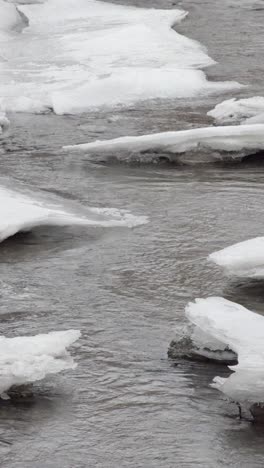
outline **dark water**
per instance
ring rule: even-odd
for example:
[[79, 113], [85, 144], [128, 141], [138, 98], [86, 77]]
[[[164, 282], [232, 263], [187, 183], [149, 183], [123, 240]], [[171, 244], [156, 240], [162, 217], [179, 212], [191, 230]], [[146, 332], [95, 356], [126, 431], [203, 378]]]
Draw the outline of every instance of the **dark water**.
[[[43, 332], [55, 329], [79, 328], [83, 331], [79, 349], [73, 350], [79, 367], [74, 371], [35, 385], [35, 397], [32, 401], [0, 404], [0, 467], [34, 468], [38, 466], [50, 468], [115, 467], [169, 468], [263, 467], [264, 451], [264, 430], [237, 418], [237, 408], [208, 386], [214, 376], [224, 374], [226, 368], [183, 362], [176, 366], [166, 357], [168, 345], [184, 318], [184, 307], [189, 300], [200, 296], [221, 295], [262, 313], [264, 294], [263, 284], [258, 282], [239, 282], [225, 278], [220, 271], [205, 260], [209, 253], [225, 246], [263, 233], [263, 167], [246, 165], [185, 168], [151, 166], [95, 165], [84, 156], [63, 154], [59, 148], [63, 144], [149, 131], [177, 128], [207, 123], [200, 109], [210, 105], [195, 100], [188, 108], [174, 102], [144, 105], [117, 114], [118, 121], [111, 119], [113, 113], [71, 117], [41, 116], [13, 116], [12, 135], [1, 148], [1, 175], [30, 185], [91, 206], [106, 206], [129, 209], [135, 214], [149, 215], [150, 223], [134, 229], [70, 228], [37, 229], [33, 233], [8, 240], [0, 246], [0, 307], [2, 333], [9, 336]], [[221, 65], [210, 71], [211, 76], [240, 80], [251, 85], [252, 95], [261, 87], [263, 76], [256, 43], [264, 38], [258, 22], [264, 11], [252, 9], [253, 2], [183, 1], [181, 6], [191, 11], [190, 18], [180, 27], [183, 33], [202, 41]], [[242, 52], [246, 54], [246, 42], [241, 50], [239, 38], [244, 41], [244, 28], [251, 32], [247, 45], [256, 55], [242, 60]], [[153, 5], [164, 6], [165, 1], [156, 1]]]

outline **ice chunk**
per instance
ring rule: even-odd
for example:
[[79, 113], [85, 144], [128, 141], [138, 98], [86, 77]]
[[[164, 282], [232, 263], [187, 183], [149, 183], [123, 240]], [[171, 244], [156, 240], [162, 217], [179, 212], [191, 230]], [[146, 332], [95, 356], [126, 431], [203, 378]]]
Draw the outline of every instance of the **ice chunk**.
[[[2, 65], [0, 96], [5, 99], [5, 109], [9, 111], [23, 109], [26, 113], [53, 108], [57, 114], [82, 112], [105, 106], [129, 105], [140, 100], [163, 98], [189, 97], [239, 87], [237, 83], [226, 82], [220, 83], [208, 81], [202, 69], [214, 63], [200, 44], [177, 33], [171, 28], [186, 16], [185, 11], [129, 7], [93, 0], [50, 0], [42, 4], [19, 5], [19, 9], [29, 19], [29, 25], [20, 37], [12, 37], [12, 41], [0, 43], [5, 59]], [[16, 103], [22, 98], [27, 100], [27, 105], [21, 106]], [[9, 4], [8, 7], [16, 11], [14, 5]]]
[[0, 112], [0, 135], [4, 134], [8, 129], [9, 128], [10, 122], [5, 113], [4, 112]]
[[217, 122], [221, 124], [226, 123], [233, 123], [242, 122], [246, 124], [264, 123], [264, 97], [258, 96], [252, 98], [240, 99], [238, 100], [235, 98], [230, 99], [218, 104], [215, 108], [206, 114], [214, 118]]
[[228, 379], [217, 377], [215, 378], [212, 386], [223, 392], [233, 400], [242, 403], [250, 409], [255, 403], [264, 403], [264, 348], [263, 344], [264, 328], [264, 317], [251, 311], [240, 305], [219, 297], [212, 297], [205, 299], [196, 299], [194, 303], [190, 303], [186, 309], [186, 315], [193, 324], [201, 329], [207, 334], [220, 341], [226, 344], [238, 354], [238, 365], [230, 367], [234, 372]]
[[170, 344], [168, 351], [168, 356], [173, 359], [187, 359], [197, 361], [211, 361], [228, 365], [237, 363], [237, 354], [225, 344], [206, 333], [199, 327], [190, 324], [179, 329], [177, 329], [175, 338], [173, 340]]
[[[127, 153], [135, 152], [140, 153], [151, 152], [160, 152], [178, 155], [186, 153], [207, 153], [209, 157], [208, 160], [211, 161], [224, 159], [224, 157], [232, 159], [239, 158], [258, 151], [264, 148], [264, 125], [258, 124], [254, 125], [228, 126], [199, 128], [181, 131], [174, 131], [140, 136], [124, 137], [111, 140], [99, 141], [77, 145], [65, 146], [64, 149], [68, 151], [79, 151], [87, 153], [120, 153], [117, 158], [127, 160]], [[185, 162], [185, 157], [182, 157], [180, 161]], [[195, 162], [195, 157], [192, 161]]]
[[263, 278], [264, 276], [264, 237], [258, 237], [238, 243], [213, 253], [208, 256], [209, 260], [224, 268], [227, 273], [238, 277]]
[[25, 385], [44, 379], [47, 375], [57, 373], [69, 369], [74, 369], [76, 365], [67, 350], [80, 336], [80, 331], [76, 330], [66, 330], [68, 331], [51, 332], [47, 334], [42, 334], [34, 336], [17, 337], [13, 338], [0, 337], [0, 395], [5, 397], [5, 393], [14, 388]]
[[9, 96], [8, 98], [0, 98], [0, 109], [4, 112], [28, 113], [41, 114], [51, 112], [52, 108], [47, 105], [43, 104], [40, 100], [28, 98], [23, 96], [19, 97], [13, 97]]
[[146, 223], [148, 219], [144, 216], [135, 216], [125, 210], [119, 210], [111, 208], [107, 209], [103, 208], [94, 208], [80, 209], [80, 215], [65, 209], [57, 200], [56, 204], [40, 199], [29, 196], [19, 192], [15, 192], [4, 187], [0, 187], [0, 242], [20, 231], [27, 231], [37, 226], [48, 225], [63, 226], [76, 224], [86, 226], [102, 226], [106, 227], [117, 226], [132, 227]]

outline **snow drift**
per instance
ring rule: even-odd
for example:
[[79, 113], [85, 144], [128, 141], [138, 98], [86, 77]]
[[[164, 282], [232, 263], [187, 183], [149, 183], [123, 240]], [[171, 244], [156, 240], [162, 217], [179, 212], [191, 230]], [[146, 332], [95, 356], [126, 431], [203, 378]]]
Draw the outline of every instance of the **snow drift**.
[[0, 186], [0, 242], [9, 237], [21, 231], [28, 231], [35, 227], [46, 225], [65, 226], [69, 225], [96, 226], [102, 226], [106, 227], [117, 226], [133, 227], [147, 222], [147, 218], [143, 216], [134, 216], [126, 210], [119, 210], [112, 208], [89, 208], [82, 211], [80, 215], [66, 211], [57, 201], [57, 205], [53, 204], [49, 202], [32, 198], [30, 196], [19, 193]]
[[212, 386], [225, 394], [234, 401], [239, 402], [249, 409], [256, 405], [264, 404], [264, 347], [263, 343], [264, 329], [264, 317], [253, 312], [240, 305], [219, 297], [211, 297], [206, 299], [197, 299], [186, 307], [186, 314], [188, 318], [192, 323], [206, 334], [230, 347], [238, 355], [238, 365], [229, 368], [234, 372], [227, 378], [215, 377]]
[[[187, 12], [176, 10], [149, 9], [115, 5], [94, 0], [48, 0], [44, 3], [19, 5], [19, 9], [29, 21], [29, 25], [21, 35], [13, 36], [8, 42], [0, 40], [0, 47], [4, 52], [5, 59], [2, 64], [0, 95], [2, 99], [2, 109], [7, 111], [34, 112], [45, 112], [51, 109], [58, 114], [83, 112], [106, 106], [128, 105], [141, 100], [161, 98], [183, 98], [240, 87], [236, 82], [208, 82], [202, 69], [214, 63], [200, 44], [177, 33], [172, 28], [175, 24], [185, 18]], [[0, 19], [2, 16], [2, 28], [10, 28], [19, 14], [13, 4], [6, 4], [0, 0]], [[9, 19], [4, 14], [8, 8], [14, 17]]]
[[[164, 153], [172, 156], [167, 158], [172, 161], [188, 162], [188, 153], [193, 155], [191, 162], [201, 162], [200, 156], [208, 156], [205, 160], [207, 162], [229, 159], [239, 159], [264, 149], [264, 125], [258, 124], [254, 125], [228, 126], [199, 128], [189, 130], [165, 132], [140, 136], [123, 137], [111, 140], [97, 141], [89, 143], [76, 145], [66, 146], [62, 149], [69, 151], [78, 151], [98, 154], [107, 153], [111, 156], [115, 155], [117, 159], [124, 160], [133, 159], [133, 152], [141, 155], [139, 159], [145, 162], [150, 162], [155, 161], [159, 156], [152, 153]], [[197, 156], [199, 152], [199, 159]]]
[[259, 278], [264, 278], [264, 237], [258, 237], [238, 243], [213, 253], [208, 256], [209, 260], [224, 268], [227, 274], [233, 275], [238, 277]]
[[25, 385], [44, 379], [47, 375], [59, 373], [64, 370], [73, 369], [77, 367], [67, 349], [80, 337], [80, 331], [76, 330], [68, 330], [66, 331], [51, 332], [47, 334], [41, 334], [34, 336], [29, 336], [10, 338], [0, 337], [0, 396], [6, 400], [8, 391], [17, 390], [19, 394], [19, 387]]

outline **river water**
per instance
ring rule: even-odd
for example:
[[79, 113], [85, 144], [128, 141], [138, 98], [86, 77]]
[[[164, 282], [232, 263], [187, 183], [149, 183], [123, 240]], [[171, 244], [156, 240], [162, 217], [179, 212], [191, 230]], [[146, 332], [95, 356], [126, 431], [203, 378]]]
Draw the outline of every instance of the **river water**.
[[[5, 241], [0, 250], [1, 332], [8, 336], [38, 333], [58, 329], [78, 328], [82, 330], [82, 338], [73, 353], [78, 364], [77, 370], [36, 384], [34, 399], [0, 403], [0, 467], [94, 468], [138, 467], [147, 468], [176, 468], [264, 467], [263, 429], [238, 419], [237, 408], [208, 386], [213, 376], [226, 374], [226, 367], [183, 362], [175, 364], [167, 359], [167, 350], [176, 330], [184, 321], [184, 307], [188, 301], [200, 296], [221, 295], [262, 313], [264, 294], [262, 283], [230, 280], [205, 260], [208, 254], [235, 242], [263, 234], [262, 205], [264, 172], [261, 166], [247, 165], [178, 167], [157, 165], [141, 166], [94, 164], [83, 155], [64, 154], [60, 149], [61, 145], [104, 138], [206, 124], [205, 111], [221, 100], [223, 96], [201, 101], [142, 104], [126, 111], [102, 113], [70, 117], [17, 115], [12, 117], [12, 135], [1, 147], [1, 175], [34, 187], [89, 206], [106, 206], [129, 209], [132, 213], [149, 216], [150, 223], [130, 230], [123, 228], [41, 228]], [[262, 49], [264, 11], [259, 2], [187, 0], [180, 3], [191, 15], [177, 30], [202, 42], [219, 64], [207, 71], [211, 79], [234, 79], [249, 85], [240, 95], [260, 94], [263, 84]], [[169, 2], [156, 0], [152, 2], [128, 2], [148, 6], [170, 7]]]

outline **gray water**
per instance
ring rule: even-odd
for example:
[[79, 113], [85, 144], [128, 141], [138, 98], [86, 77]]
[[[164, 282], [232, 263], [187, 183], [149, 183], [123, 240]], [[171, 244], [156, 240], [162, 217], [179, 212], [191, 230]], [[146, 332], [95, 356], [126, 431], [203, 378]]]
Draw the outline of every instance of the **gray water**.
[[[150, 216], [149, 224], [129, 230], [124, 228], [43, 228], [5, 241], [0, 247], [1, 332], [8, 336], [30, 334], [59, 329], [75, 328], [83, 330], [79, 347], [73, 350], [78, 366], [75, 371], [36, 384], [34, 399], [0, 403], [0, 465], [9, 468], [50, 468], [115, 467], [170, 468], [264, 467], [263, 429], [237, 417], [237, 408], [208, 386], [215, 375], [225, 375], [226, 369], [219, 366], [181, 362], [176, 365], [167, 359], [167, 348], [177, 329], [183, 323], [185, 303], [199, 296], [220, 295], [263, 313], [264, 283], [229, 280], [205, 259], [209, 253], [235, 242], [263, 234], [262, 206], [264, 166], [245, 165], [196, 167], [105, 165], [94, 164], [84, 156], [64, 154], [60, 149], [61, 145], [101, 138], [207, 124], [204, 111], [224, 96], [202, 101], [198, 99], [188, 103], [148, 103], [123, 112], [114, 112], [118, 119], [114, 122], [110, 113], [70, 117], [13, 115], [11, 137], [2, 145], [0, 162], [1, 176], [37, 189], [41, 189], [87, 206], [106, 206], [129, 209], [135, 214]], [[263, 77], [260, 59], [264, 11], [253, 9], [254, 2], [186, 0], [181, 5], [192, 13], [180, 27], [181, 32], [206, 44], [211, 55], [220, 62], [208, 72], [212, 79], [237, 79], [250, 86], [243, 94], [261, 92]], [[170, 6], [168, 2], [155, 0], [154, 6]], [[254, 55], [246, 56], [246, 47]]]

